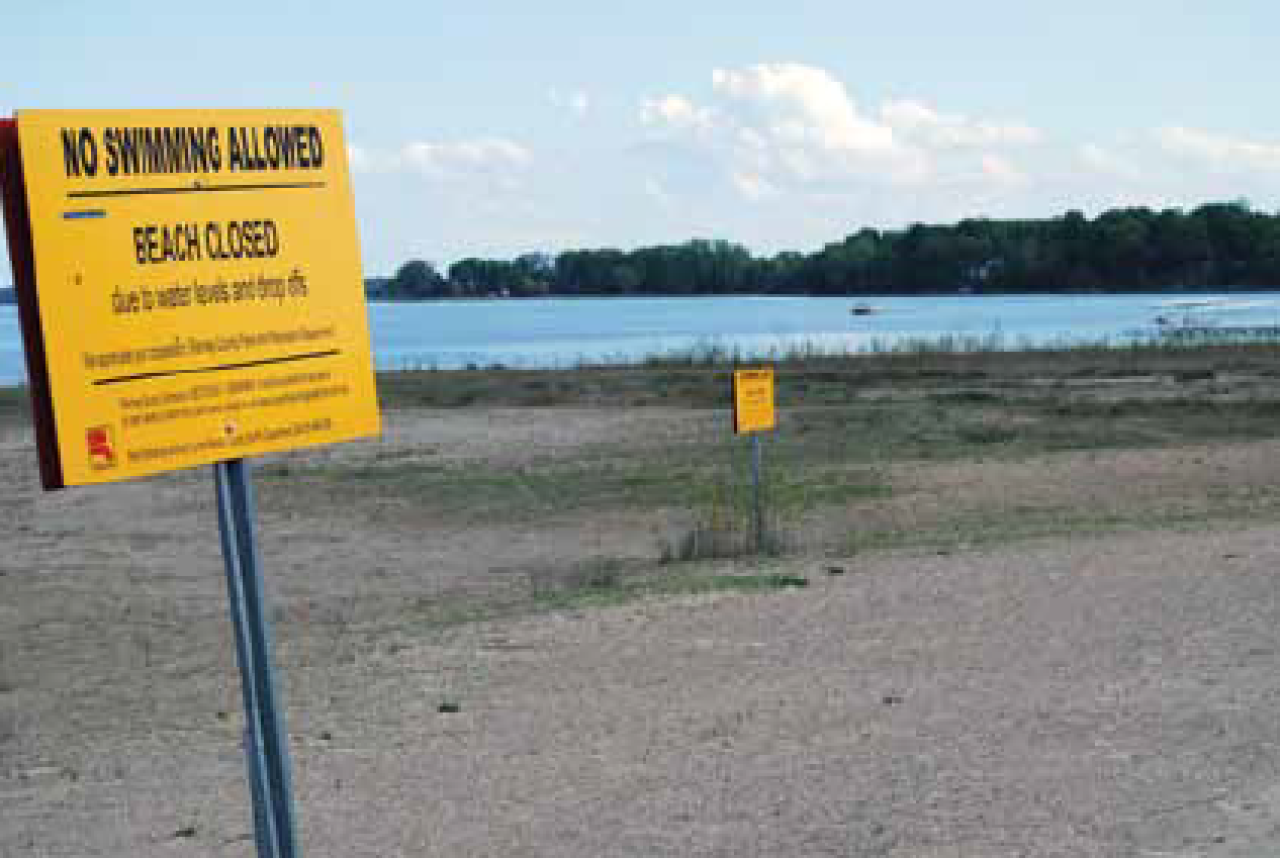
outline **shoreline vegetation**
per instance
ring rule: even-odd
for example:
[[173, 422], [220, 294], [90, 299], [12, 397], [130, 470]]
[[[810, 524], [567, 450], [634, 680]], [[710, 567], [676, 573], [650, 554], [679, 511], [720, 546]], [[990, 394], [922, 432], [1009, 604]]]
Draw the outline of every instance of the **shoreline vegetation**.
[[1191, 350], [1228, 350], [1240, 348], [1280, 348], [1280, 335], [1232, 336], [1230, 329], [1215, 337], [1211, 331], [1200, 337], [1164, 337], [1154, 328], [1134, 331], [1122, 335], [1079, 338], [1065, 336], [1042, 341], [1023, 336], [1011, 337], [999, 331], [982, 334], [946, 334], [935, 336], [870, 338], [851, 346], [800, 341], [781, 348], [753, 349], [711, 340], [696, 341], [690, 345], [636, 357], [624, 355], [581, 358], [560, 366], [529, 368], [499, 362], [469, 362], [460, 367], [446, 369], [430, 361], [409, 358], [394, 366], [384, 366], [379, 372], [520, 371], [562, 373], [578, 370], [638, 369], [672, 367], [719, 368], [766, 364], [782, 368], [817, 363], [830, 364], [881, 359], [911, 362], [912, 358], [990, 354], [1019, 355], [1081, 355], [1091, 352], [1114, 353], [1179, 353]]
[[1055, 218], [1006, 220], [972, 218], [950, 225], [915, 224], [899, 230], [862, 229], [809, 254], [793, 251], [758, 257], [739, 244], [723, 240], [694, 239], [683, 243], [625, 250], [606, 248], [527, 253], [511, 259], [473, 258], [458, 260], [441, 272], [432, 262], [418, 259], [403, 263], [394, 275], [365, 278], [366, 295], [373, 300], [428, 300], [454, 298], [501, 298], [718, 295], [891, 296], [899, 295], [1044, 293], [1054, 294], [1252, 290], [1280, 284], [1280, 216], [1252, 210], [1246, 201], [1204, 204], [1192, 210], [1134, 207], [1108, 210], [1091, 219], [1075, 209]]
[[[651, 384], [661, 384], [674, 373], [691, 379], [701, 374], [716, 385], [731, 377], [733, 369], [754, 365], [771, 365], [779, 372], [779, 385], [790, 378], [804, 390], [809, 375], [843, 384], [956, 381], [1038, 375], [1048, 383], [1061, 383], [1066, 378], [1115, 378], [1165, 373], [1244, 371], [1280, 377], [1280, 337], [1243, 340], [1184, 339], [1151, 337], [1071, 339], [1041, 343], [1024, 338], [1011, 340], [998, 332], [980, 335], [963, 334], [870, 341], [849, 349], [811, 342], [759, 352], [710, 341], [630, 359], [580, 360], [570, 366], [531, 368], [479, 362], [455, 369], [415, 363], [376, 370], [380, 399], [385, 408], [406, 405], [653, 405], [649, 397], [631, 398], [632, 393]], [[480, 397], [424, 401], [415, 391], [471, 388], [468, 379], [494, 379]], [[684, 405], [720, 406], [730, 403], [729, 389], [699, 389], [697, 398], [671, 393]], [[0, 385], [0, 411], [23, 407], [26, 395], [24, 384]], [[521, 391], [555, 390], [567, 395], [554, 397], [525, 396]], [[598, 384], [601, 379], [620, 384], [612, 393]], [[785, 385], [778, 392], [780, 405], [786, 396]]]
[[1221, 378], [1255, 377], [1280, 381], [1280, 341], [1205, 343], [1160, 340], [1007, 347], [995, 337], [949, 337], [936, 340], [905, 341], [870, 351], [838, 351], [810, 345], [758, 357], [718, 345], [702, 345], [650, 356], [638, 362], [594, 362], [561, 369], [512, 368], [497, 364], [450, 370], [422, 367], [378, 372], [380, 400], [387, 409], [424, 407], [561, 406], [637, 407], [659, 405], [700, 408], [728, 407], [731, 403], [730, 381], [735, 367], [764, 364], [775, 366], [778, 382], [777, 395], [780, 408], [850, 403], [908, 392], [921, 387], [945, 394], [951, 387], [963, 391], [971, 386], [1024, 387], [1052, 392], [1079, 386], [1116, 385], [1125, 381], [1159, 384]]

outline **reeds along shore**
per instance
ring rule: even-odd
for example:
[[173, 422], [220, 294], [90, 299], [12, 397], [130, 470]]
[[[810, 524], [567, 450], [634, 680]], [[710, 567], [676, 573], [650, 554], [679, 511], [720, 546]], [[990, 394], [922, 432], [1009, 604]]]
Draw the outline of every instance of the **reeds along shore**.
[[[1280, 371], [1280, 342], [1196, 343], [1175, 340], [1091, 341], [1032, 346], [1009, 345], [996, 336], [954, 338], [875, 344], [862, 351], [834, 350], [812, 343], [760, 355], [710, 342], [650, 356], [640, 361], [584, 361], [565, 369], [528, 369], [489, 364], [455, 372], [417, 365], [379, 374], [380, 400], [389, 407], [542, 406], [568, 405], [721, 407], [729, 405], [729, 379], [733, 367], [770, 363], [778, 369], [778, 403], [785, 408], [839, 403], [896, 389], [923, 388], [945, 393], [948, 386], [997, 388], [1018, 387], [1026, 394], [1029, 384], [1046, 393], [1054, 384], [1079, 387], [1090, 380], [1144, 379], [1167, 394], [1160, 382], [1214, 379], [1249, 376], [1267, 379]], [[1219, 396], [1226, 391], [1191, 390], [1179, 388], [1180, 395]]]
[[622, 354], [582, 357], [564, 364], [532, 365], [517, 363], [471, 361], [456, 367], [427, 355], [403, 358], [393, 364], [381, 366], [384, 371], [423, 371], [531, 369], [535, 370], [616, 369], [642, 367], [692, 366], [699, 367], [737, 366], [759, 363], [785, 365], [887, 357], [908, 360], [913, 357], [958, 356], [981, 354], [1006, 355], [1013, 359], [1026, 354], [1079, 355], [1097, 353], [1119, 356], [1139, 354], [1193, 351], [1211, 355], [1235, 352], [1253, 354], [1261, 350], [1280, 350], [1280, 336], [1224, 337], [1191, 337], [1161, 336], [1156, 332], [1136, 331], [1124, 336], [1076, 337], [1065, 336], [1044, 341], [1022, 336], [1012, 338], [998, 331], [984, 334], [945, 334], [936, 336], [869, 338], [852, 344], [799, 340], [764, 349], [752, 349], [711, 339], [638, 357]]

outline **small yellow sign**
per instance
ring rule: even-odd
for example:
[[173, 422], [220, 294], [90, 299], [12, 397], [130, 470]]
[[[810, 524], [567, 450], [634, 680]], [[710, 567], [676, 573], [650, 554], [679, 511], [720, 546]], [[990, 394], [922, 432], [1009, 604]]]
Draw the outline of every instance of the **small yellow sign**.
[[776, 427], [774, 384], [774, 370], [770, 368], [734, 370], [734, 431], [738, 434], [771, 430]]
[[43, 343], [43, 371], [53, 432], [40, 433], [55, 440], [53, 474], [44, 469], [46, 487], [108, 482], [223, 460], [378, 434], [379, 419], [356, 226], [340, 114], [329, 110], [184, 110], [176, 111], [21, 111], [16, 118], [34, 264], [34, 287], [38, 317], [33, 330]]

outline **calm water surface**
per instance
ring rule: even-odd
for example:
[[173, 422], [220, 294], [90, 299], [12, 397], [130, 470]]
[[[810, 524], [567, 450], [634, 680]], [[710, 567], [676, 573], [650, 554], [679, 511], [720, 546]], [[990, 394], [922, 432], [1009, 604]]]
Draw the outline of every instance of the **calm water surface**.
[[[1006, 346], [1074, 341], [1122, 340], [1134, 329], [1149, 325], [1157, 311], [1154, 305], [1173, 296], [1147, 294], [1115, 296], [979, 296], [851, 298], [735, 297], [511, 300], [372, 304], [369, 309], [376, 359], [381, 368], [486, 366], [567, 367], [585, 361], [628, 361], [663, 352], [715, 345], [761, 354], [809, 343], [828, 349], [860, 350], [914, 338], [998, 336]], [[15, 306], [0, 307], [0, 383], [20, 383], [26, 378]], [[870, 316], [853, 316], [849, 310], [863, 299], [878, 310]], [[1275, 293], [1252, 293], [1232, 298], [1274, 298]], [[1180, 294], [1177, 298], [1214, 297]]]

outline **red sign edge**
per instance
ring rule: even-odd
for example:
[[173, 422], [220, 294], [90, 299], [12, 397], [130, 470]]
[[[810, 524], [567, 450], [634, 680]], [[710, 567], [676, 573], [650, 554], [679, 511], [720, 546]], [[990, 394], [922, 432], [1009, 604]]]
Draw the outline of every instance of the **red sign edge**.
[[56, 437], [56, 431], [47, 368], [44, 336], [39, 314], [31, 224], [16, 119], [0, 117], [0, 188], [10, 260], [18, 304], [20, 327], [22, 332], [41, 481], [44, 489], [51, 490], [65, 487]]

